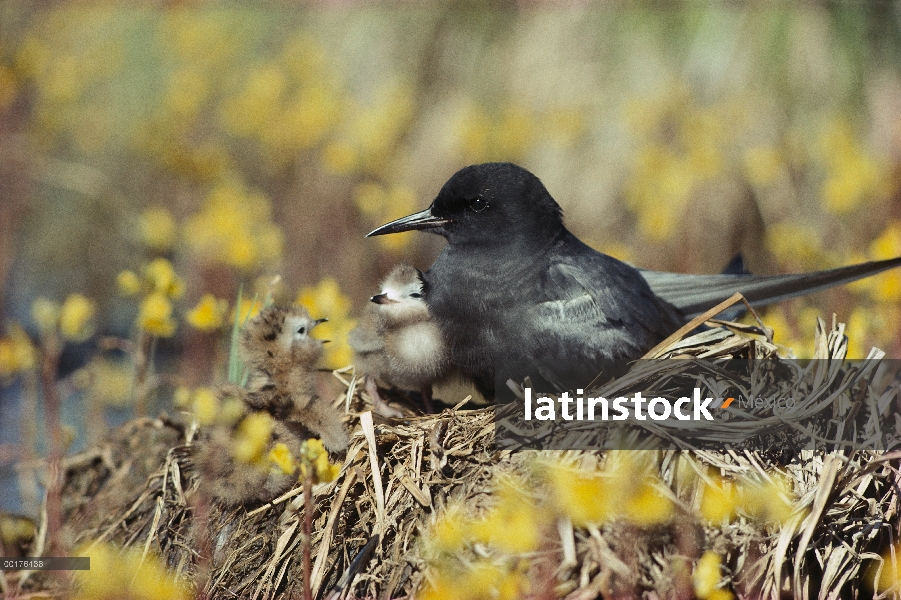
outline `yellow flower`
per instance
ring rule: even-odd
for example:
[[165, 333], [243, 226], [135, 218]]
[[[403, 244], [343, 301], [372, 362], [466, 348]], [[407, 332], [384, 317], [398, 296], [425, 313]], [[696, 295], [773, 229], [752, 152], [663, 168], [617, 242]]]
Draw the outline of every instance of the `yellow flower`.
[[444, 553], [457, 553], [462, 549], [469, 539], [469, 527], [464, 515], [464, 507], [459, 504], [449, 504], [437, 517], [429, 529], [428, 535], [424, 538], [430, 546], [434, 547], [437, 552]]
[[169, 298], [176, 298], [180, 297], [184, 290], [184, 283], [176, 273], [170, 261], [162, 258], [158, 258], [150, 262], [145, 268], [145, 277], [154, 293], [162, 294]]
[[289, 475], [294, 473], [296, 470], [294, 459], [288, 447], [283, 443], [277, 443], [270, 451], [268, 456], [270, 461], [276, 465], [282, 472]]
[[97, 397], [103, 404], [122, 407], [127, 403], [131, 396], [133, 377], [132, 369], [123, 361], [117, 361], [106, 359], [98, 359], [93, 366], [93, 373], [94, 379], [92, 388]]
[[119, 548], [109, 544], [99, 544], [77, 551], [76, 556], [90, 556], [91, 570], [75, 571], [76, 587], [75, 600], [113, 600], [125, 597], [146, 600], [187, 600], [192, 597], [190, 589], [186, 584], [179, 584], [175, 576], [166, 569], [164, 562], [152, 554], [143, 557], [141, 548]]
[[58, 303], [43, 297], [39, 297], [32, 303], [32, 317], [40, 332], [45, 335], [55, 332], [59, 321], [61, 308]]
[[227, 301], [218, 299], [211, 294], [205, 294], [198, 303], [186, 316], [187, 322], [194, 327], [202, 331], [210, 331], [218, 329], [223, 325], [225, 315], [228, 306]]
[[141, 289], [141, 283], [140, 279], [133, 271], [127, 270], [122, 270], [117, 277], [117, 286], [121, 295], [126, 296], [130, 296], [137, 295]]
[[228, 426], [232, 426], [241, 420], [245, 415], [247, 411], [246, 406], [240, 398], [228, 396], [223, 398], [220, 407], [219, 413], [217, 417], [218, 422]]
[[538, 546], [540, 539], [540, 528], [544, 516], [522, 489], [526, 483], [519, 480], [509, 480], [501, 483], [500, 488], [496, 494], [498, 502], [481, 521], [475, 522], [471, 528], [474, 539], [509, 553], [523, 553], [535, 550]]
[[628, 501], [625, 506], [625, 516], [633, 523], [643, 526], [665, 523], [672, 518], [674, 510], [673, 504], [669, 497], [665, 495], [662, 487], [653, 479], [646, 477], [633, 489]]
[[617, 512], [633, 523], [643, 526], [666, 522], [672, 517], [673, 511], [672, 501], [665, 493], [667, 488], [660, 483], [656, 467], [649, 454], [637, 451], [622, 450], [609, 453], [606, 467], [607, 489], [615, 494]]
[[185, 386], [178, 386], [173, 393], [173, 405], [179, 408], [188, 408], [192, 399], [191, 390]]
[[793, 495], [790, 481], [780, 473], [774, 471], [766, 481], [749, 481], [742, 484], [739, 491], [739, 502], [743, 510], [752, 517], [762, 521], [768, 521], [783, 524], [790, 518], [793, 512]]
[[137, 323], [139, 328], [153, 335], [160, 337], [169, 337], [173, 335], [177, 326], [176, 322], [172, 317], [173, 308], [171, 302], [163, 293], [155, 292], [146, 297], [141, 303]]
[[14, 71], [9, 67], [5, 65], [0, 65], [0, 110], [5, 109], [13, 100], [18, 92], [19, 87], [17, 82], [17, 78]]
[[233, 442], [232, 453], [236, 460], [243, 463], [255, 463], [261, 460], [270, 439], [272, 427], [271, 417], [265, 413], [254, 413], [245, 417], [238, 426]]
[[[873, 582], [876, 592], [883, 593], [892, 588], [897, 588], [901, 583], [901, 544], [896, 543], [893, 548], [889, 548], [882, 556], [881, 569], [879, 573], [879, 578]], [[871, 573], [870, 578], [874, 579], [878, 563], [870, 569]]]
[[699, 511], [702, 517], [711, 524], [717, 525], [733, 520], [738, 507], [738, 492], [734, 485], [711, 474], [712, 483], [704, 483]]
[[782, 264], [797, 265], [807, 268], [815, 268], [822, 265], [824, 258], [823, 239], [819, 231], [812, 227], [792, 222], [781, 222], [769, 227], [766, 232], [766, 246]]
[[300, 461], [301, 472], [304, 477], [310, 472], [314, 483], [327, 483], [336, 479], [340, 472], [340, 465], [330, 463], [328, 459], [328, 453], [319, 439], [312, 438], [306, 440], [301, 450]]
[[[693, 580], [695, 593], [698, 598], [702, 600], [707, 600], [731, 598], [733, 596], [728, 591], [717, 589], [722, 578], [721, 571], [721, 557], [715, 552], [711, 551], [707, 551], [699, 560], [697, 565], [693, 573]], [[715, 592], [726, 592], [727, 596], [723, 596], [719, 594], [715, 595]]]
[[[241, 324], [257, 316], [262, 308], [262, 304], [261, 302], [248, 299], [242, 299], [239, 306], [232, 312], [231, 319], [233, 322], [236, 316]], [[237, 316], [235, 313], [237, 310]]]
[[479, 560], [462, 568], [439, 568], [437, 573], [429, 578], [430, 583], [417, 598], [417, 600], [482, 600], [486, 599], [501, 600], [514, 600], [525, 597], [528, 590], [528, 579], [520, 568], [503, 566], [484, 560]]
[[387, 195], [383, 187], [373, 182], [367, 182], [357, 185], [354, 191], [354, 200], [357, 207], [363, 214], [373, 217], [379, 216], [383, 212], [387, 199]]
[[36, 351], [30, 339], [21, 327], [17, 325], [12, 325], [8, 336], [0, 339], [0, 377], [8, 377], [32, 369], [36, 366]]
[[[888, 259], [901, 255], [901, 221], [896, 220], [889, 223], [881, 235], [870, 244], [870, 254], [874, 260]], [[901, 302], [901, 274], [895, 269], [874, 277], [868, 286], [874, 299], [881, 302]]]
[[190, 248], [208, 260], [232, 266], [245, 271], [277, 262], [281, 256], [283, 241], [282, 231], [271, 221], [271, 202], [263, 194], [249, 189], [234, 175], [224, 177], [209, 193], [201, 210], [189, 218], [184, 227], [185, 240]]
[[600, 524], [613, 516], [613, 512], [610, 506], [610, 494], [603, 478], [597, 473], [578, 470], [561, 465], [551, 465], [548, 469], [546, 475], [551, 485], [553, 499], [559, 511], [570, 519], [574, 525], [579, 527], [591, 524]]
[[309, 286], [302, 289], [297, 298], [296, 303], [303, 306], [315, 317], [324, 316], [330, 320], [317, 327], [314, 332], [317, 338], [330, 340], [325, 349], [323, 362], [327, 368], [339, 368], [352, 363], [352, 350], [347, 341], [347, 335], [356, 325], [356, 321], [349, 317], [350, 307], [350, 301], [341, 291], [337, 282], [334, 278], [326, 277], [315, 286]]
[[215, 394], [208, 388], [203, 387], [196, 390], [193, 395], [194, 414], [199, 425], [209, 425], [216, 421], [219, 411], [219, 401]]
[[171, 249], [174, 243], [177, 228], [175, 219], [167, 209], [162, 207], [152, 207], [144, 211], [139, 218], [139, 227], [143, 241], [149, 248], [159, 251], [167, 251]]
[[91, 322], [96, 312], [96, 304], [81, 294], [71, 294], [66, 299], [61, 309], [59, 320], [60, 331], [64, 339], [77, 342], [85, 341], [93, 334], [93, 327]]
[[358, 158], [356, 149], [349, 142], [344, 142], [336, 141], [329, 144], [322, 150], [322, 161], [324, 166], [333, 173], [339, 175], [345, 175], [351, 173], [357, 165]]

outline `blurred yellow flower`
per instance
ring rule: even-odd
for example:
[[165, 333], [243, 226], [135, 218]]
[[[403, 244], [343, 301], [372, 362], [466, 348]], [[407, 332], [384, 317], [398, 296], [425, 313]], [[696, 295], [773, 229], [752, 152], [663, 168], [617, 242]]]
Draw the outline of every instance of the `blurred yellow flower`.
[[383, 187], [376, 183], [372, 182], [365, 182], [357, 185], [354, 190], [353, 195], [356, 206], [364, 215], [371, 217], [377, 217], [381, 215], [386, 204], [387, 195]]
[[163, 293], [155, 292], [144, 298], [140, 305], [137, 324], [140, 329], [158, 337], [169, 337], [173, 335], [178, 324], [172, 316], [173, 308], [171, 302]]
[[332, 481], [337, 478], [340, 473], [341, 467], [339, 464], [334, 464], [329, 461], [328, 453], [319, 439], [312, 438], [305, 441], [300, 453], [299, 462], [302, 476], [306, 477], [308, 474], [312, 474], [313, 483], [327, 483]]
[[516, 554], [533, 551], [537, 548], [540, 540], [540, 529], [546, 519], [541, 510], [527, 494], [525, 481], [516, 479], [503, 479], [495, 493], [497, 502], [482, 519], [473, 523], [471, 527], [473, 539], [494, 547], [504, 552]]
[[[873, 260], [879, 260], [893, 258], [901, 255], [901, 221], [893, 220], [888, 225], [881, 235], [870, 244], [869, 253]], [[897, 268], [877, 276], [867, 282], [873, 298], [880, 302], [898, 303], [901, 299], [901, 274]]]
[[187, 322], [195, 328], [202, 331], [212, 331], [222, 327], [228, 307], [227, 301], [218, 299], [212, 294], [205, 294], [198, 303], [186, 316]]
[[257, 316], [262, 308], [262, 304], [261, 302], [249, 299], [242, 299], [239, 305], [232, 311], [231, 320], [234, 321], [236, 317], [241, 324]]
[[695, 595], [701, 600], [726, 600], [733, 597], [732, 593], [718, 587], [722, 581], [721, 564], [721, 556], [715, 552], [707, 550], [699, 560], [697, 565], [693, 573], [693, 579]]
[[0, 65], [0, 110], [5, 109], [14, 99], [18, 92], [19, 86], [13, 69], [5, 65]]
[[221, 400], [219, 412], [217, 416], [217, 422], [227, 426], [232, 426], [239, 422], [247, 413], [247, 408], [244, 402], [241, 398], [228, 395]]
[[600, 473], [574, 469], [560, 464], [550, 464], [545, 474], [551, 486], [552, 497], [559, 511], [570, 519], [575, 526], [580, 527], [592, 524], [600, 524], [614, 516], [611, 499], [615, 495], [611, 493]]
[[257, 463], [263, 458], [263, 454], [270, 440], [272, 425], [271, 417], [266, 413], [253, 413], [248, 415], [240, 422], [233, 438], [232, 455], [238, 462], [247, 463]]
[[427, 535], [422, 539], [438, 553], [455, 553], [461, 551], [469, 539], [469, 523], [465, 517], [464, 508], [461, 504], [450, 503], [438, 515], [428, 530]]
[[460, 567], [452, 568], [441, 565], [429, 579], [430, 583], [416, 596], [416, 600], [515, 600], [525, 597], [529, 589], [529, 583], [525, 573], [514, 565], [513, 568], [492, 563], [487, 560], [479, 560], [474, 563], [469, 563]]
[[44, 297], [38, 297], [32, 304], [31, 310], [32, 318], [42, 335], [54, 333], [57, 328], [60, 316], [61, 306], [56, 302], [50, 300]]
[[167, 251], [171, 249], [174, 243], [177, 229], [176, 222], [171, 213], [165, 207], [152, 207], [143, 211], [139, 218], [139, 228], [142, 240], [146, 246], [157, 251]]
[[196, 115], [210, 94], [210, 76], [194, 65], [180, 67], [170, 75], [164, 103], [168, 110], [177, 115], [184, 117], [190, 117]]
[[674, 512], [673, 502], [665, 493], [665, 488], [655, 479], [646, 476], [633, 488], [625, 506], [625, 517], [631, 522], [640, 526], [648, 526], [667, 522], [672, 519]]
[[170, 298], [179, 298], [182, 294], [184, 290], [184, 283], [181, 278], [177, 275], [172, 264], [169, 260], [162, 258], [158, 258], [153, 260], [144, 267], [144, 275], [153, 293], [158, 293]]
[[209, 425], [217, 421], [220, 405], [219, 400], [214, 392], [208, 388], [202, 387], [195, 390], [192, 395], [193, 403], [193, 411], [199, 425]]
[[18, 325], [11, 325], [7, 336], [0, 338], [0, 377], [9, 377], [22, 372], [33, 369], [37, 363], [37, 357], [36, 350], [26, 332]]
[[822, 266], [825, 260], [822, 234], [814, 227], [810, 227], [800, 223], [785, 221], [768, 226], [766, 233], [766, 246], [776, 257], [782, 265], [814, 269]]
[[292, 455], [289, 448], [283, 443], [277, 443], [270, 451], [268, 456], [269, 460], [273, 463], [284, 473], [289, 475], [294, 473], [296, 470], [296, 466]]
[[345, 175], [351, 173], [357, 165], [358, 159], [358, 154], [356, 148], [348, 142], [344, 141], [335, 141], [326, 145], [322, 152], [322, 164], [331, 172], [338, 175]]
[[351, 306], [350, 301], [341, 291], [337, 281], [331, 277], [325, 277], [315, 286], [307, 286], [299, 292], [296, 303], [305, 307], [314, 318], [325, 317], [330, 320], [318, 326], [313, 331], [317, 338], [331, 340], [325, 347], [323, 362], [327, 368], [338, 368], [351, 364], [353, 357], [353, 352], [347, 341], [348, 334], [356, 325], [356, 321], [349, 316]]
[[283, 239], [282, 231], [272, 221], [271, 204], [268, 198], [261, 193], [248, 189], [235, 175], [224, 177], [209, 193], [200, 211], [187, 219], [184, 228], [184, 238], [189, 247], [207, 260], [228, 265], [246, 271], [274, 264], [281, 258]]
[[68, 296], [64, 302], [60, 311], [59, 324], [61, 334], [64, 339], [77, 342], [86, 341], [94, 332], [92, 321], [96, 313], [96, 304], [84, 296], [76, 293]]
[[735, 517], [739, 502], [738, 489], [730, 482], [726, 481], [715, 475], [709, 474], [710, 482], [704, 481], [702, 488], [702, 494], [699, 510], [701, 517], [709, 523], [716, 525], [730, 522]]
[[120, 294], [124, 296], [130, 296], [137, 295], [141, 289], [141, 280], [133, 271], [127, 270], [122, 270], [117, 276], [117, 286]]
[[866, 199], [886, 197], [891, 191], [891, 173], [885, 162], [868, 153], [855, 134], [851, 125], [846, 118], [836, 118], [828, 124], [820, 138], [820, 150], [825, 163], [826, 177], [822, 187], [823, 205], [829, 211], [835, 214], [845, 214], [861, 205]]
[[173, 393], [173, 403], [176, 408], [187, 408], [191, 405], [192, 399], [191, 390], [185, 386], [178, 386]]
[[93, 375], [92, 391], [101, 402], [106, 405], [120, 407], [126, 405], [131, 397], [133, 378], [132, 368], [126, 362], [108, 359], [96, 359], [92, 365]]
[[893, 546], [885, 551], [881, 556], [882, 560], [881, 564], [877, 563], [871, 568], [871, 580], [875, 578], [875, 571], [879, 569], [879, 578], [872, 582], [876, 592], [882, 594], [894, 588], [896, 590], [901, 584], [901, 543], [896, 542]]
[[75, 571], [76, 591], [74, 600], [117, 600], [124, 597], [145, 600], [187, 600], [193, 597], [189, 584], [180, 584], [174, 575], [167, 570], [164, 562], [152, 553], [144, 557], [141, 547], [119, 548], [109, 544], [96, 544], [77, 551], [76, 556], [89, 556], [91, 561], [91, 570]]
[[759, 520], [783, 524], [792, 516], [794, 496], [789, 479], [777, 472], [771, 472], [767, 480], [751, 480], [743, 481], [739, 488], [739, 502], [743, 511], [753, 518]]

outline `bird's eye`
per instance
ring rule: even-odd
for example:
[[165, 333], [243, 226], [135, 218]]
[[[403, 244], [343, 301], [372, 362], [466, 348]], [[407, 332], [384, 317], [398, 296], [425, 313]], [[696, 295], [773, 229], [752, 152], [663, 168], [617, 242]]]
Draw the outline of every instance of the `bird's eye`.
[[411, 293], [410, 296], [412, 298], [417, 298], [417, 299], [422, 297], [422, 294], [420, 293]]
[[470, 207], [473, 211], [478, 212], [482, 211], [488, 207], [488, 201], [481, 197], [478, 197], [471, 201]]
[[304, 327], [300, 327], [297, 332], [297, 333], [301, 335], [305, 335], [306, 331], [306, 328]]

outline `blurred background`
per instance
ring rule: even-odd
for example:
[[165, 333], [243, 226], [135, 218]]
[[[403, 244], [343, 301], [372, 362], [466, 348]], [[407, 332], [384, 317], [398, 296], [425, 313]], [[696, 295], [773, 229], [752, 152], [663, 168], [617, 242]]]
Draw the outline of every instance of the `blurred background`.
[[[245, 310], [267, 296], [307, 304], [314, 316], [332, 319], [317, 332], [332, 340], [326, 362], [335, 369], [352, 362], [344, 338], [383, 275], [400, 260], [426, 270], [444, 241], [417, 232], [365, 240], [371, 228], [428, 206], [446, 179], [466, 164], [499, 160], [517, 162], [538, 175], [563, 208], [569, 229], [594, 247], [644, 268], [717, 273], [738, 251], [757, 274], [809, 270], [901, 255], [901, 2], [634, 2], [567, 8], [515, 3], [372, 7], [209, 2], [159, 3], [156, 7], [110, 2], [3, 1], [0, 11], [0, 508], [22, 507], [12, 484], [41, 443], [36, 372], [48, 339], [61, 339], [60, 383], [64, 423], [71, 427], [71, 449], [77, 449], [135, 411], [151, 413], [224, 378], [230, 327], [240, 288]], [[873, 345], [901, 357], [901, 272], [771, 308], [765, 315], [779, 343], [809, 357], [817, 315], [847, 322], [851, 357], [863, 357]]]

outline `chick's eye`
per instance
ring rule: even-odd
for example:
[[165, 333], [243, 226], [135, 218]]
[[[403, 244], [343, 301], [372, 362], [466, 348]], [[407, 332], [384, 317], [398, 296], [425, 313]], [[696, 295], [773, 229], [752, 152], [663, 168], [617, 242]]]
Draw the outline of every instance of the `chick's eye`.
[[478, 197], [471, 201], [470, 207], [473, 211], [478, 212], [482, 211], [488, 207], [488, 202], [484, 198]]
[[300, 327], [297, 332], [298, 334], [303, 335], [306, 333], [306, 328], [304, 327]]
[[417, 299], [422, 297], [422, 294], [420, 293], [411, 293], [410, 296], [412, 298], [417, 298]]

